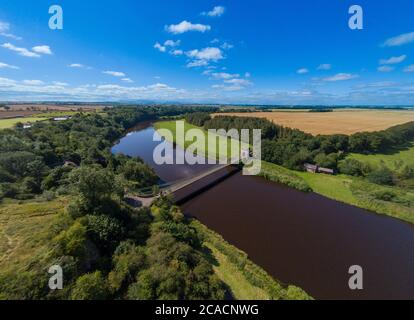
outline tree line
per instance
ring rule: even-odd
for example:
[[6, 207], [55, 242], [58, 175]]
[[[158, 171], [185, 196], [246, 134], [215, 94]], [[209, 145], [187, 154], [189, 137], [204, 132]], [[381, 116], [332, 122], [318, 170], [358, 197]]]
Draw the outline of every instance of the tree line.
[[332, 135], [322, 135], [314, 136], [296, 129], [284, 127], [264, 119], [250, 117], [218, 116], [211, 118], [209, 114], [198, 113], [187, 117], [187, 121], [193, 124], [202, 126], [206, 129], [223, 129], [227, 130], [234, 129], [262, 129], [262, 156], [263, 160], [296, 170], [303, 170], [305, 163], [313, 163], [323, 167], [330, 168], [342, 173], [347, 174], [368, 177], [372, 182], [391, 185], [399, 178], [404, 179], [414, 178], [414, 168], [405, 165], [397, 175], [387, 168], [372, 168], [355, 160], [344, 160], [349, 153], [372, 154], [384, 152], [405, 147], [409, 141], [414, 140], [414, 122], [398, 125], [382, 131], [374, 132], [364, 132], [347, 135], [338, 134]]
[[[195, 110], [191, 108], [131, 107], [107, 109], [103, 114], [79, 114], [64, 122], [47, 122], [37, 123], [30, 129], [19, 128], [0, 131], [0, 187], [2, 196], [17, 199], [46, 198], [50, 200], [57, 196], [63, 196], [70, 200], [64, 213], [58, 215], [47, 235], [47, 250], [40, 255], [32, 257], [24, 270], [0, 270], [0, 299], [72, 299], [77, 300], [118, 299], [224, 299], [225, 288], [202, 253], [200, 236], [180, 211], [166, 198], [159, 199], [152, 209], [137, 209], [130, 206], [124, 201], [125, 190], [131, 183], [135, 186], [146, 186], [155, 184], [159, 177], [139, 159], [120, 155], [113, 155], [110, 151], [112, 144], [138, 122], [172, 116]], [[50, 291], [48, 285], [49, 275], [47, 271], [51, 265], [61, 265], [64, 273], [64, 290]]]

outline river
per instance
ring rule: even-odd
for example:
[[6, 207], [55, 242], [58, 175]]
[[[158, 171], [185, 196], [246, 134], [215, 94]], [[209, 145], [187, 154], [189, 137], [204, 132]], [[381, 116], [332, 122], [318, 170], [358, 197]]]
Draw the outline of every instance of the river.
[[[305, 193], [267, 181], [259, 177], [248, 177], [238, 173], [180, 206], [185, 214], [196, 218], [213, 230], [220, 234], [229, 242], [247, 253], [252, 261], [259, 265], [275, 278], [285, 283], [294, 284], [302, 288], [317, 299], [414, 299], [414, 226], [392, 218], [375, 214], [365, 210], [331, 200], [313, 193]], [[150, 126], [131, 133], [125, 137], [113, 148], [113, 152], [140, 157], [157, 172], [161, 179], [167, 182], [190, 177], [207, 169], [205, 165], [190, 166], [186, 165], [156, 165], [152, 158], [153, 149], [158, 143], [153, 141], [154, 128]], [[348, 281], [350, 276], [347, 271], [352, 264], [362, 266], [364, 273], [364, 290], [349, 290]]]

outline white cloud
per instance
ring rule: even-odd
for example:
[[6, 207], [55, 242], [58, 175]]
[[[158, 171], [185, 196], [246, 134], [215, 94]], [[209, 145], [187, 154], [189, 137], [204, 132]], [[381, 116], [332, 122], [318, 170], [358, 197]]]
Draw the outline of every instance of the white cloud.
[[191, 31], [195, 31], [204, 33], [205, 32], [211, 30], [211, 28], [209, 25], [197, 24], [193, 24], [190, 22], [184, 20], [180, 23], [175, 25], [170, 25], [165, 27], [168, 32], [175, 34], [180, 34]]
[[244, 79], [240, 79], [237, 78], [233, 79], [226, 80], [223, 82], [230, 84], [241, 86], [248, 86], [252, 84], [249, 80]]
[[171, 40], [167, 40], [166, 42], [165, 40], [164, 46], [169, 47], [167, 46], [171, 47], [175, 47], [180, 45], [181, 43], [181, 41], [179, 40], [175, 41]]
[[381, 66], [376, 69], [380, 72], [391, 72], [395, 69], [393, 68], [395, 67], [387, 66], [383, 65], [385, 66]]
[[414, 65], [410, 65], [410, 66], [405, 67], [403, 71], [409, 73], [414, 72]]
[[241, 76], [238, 74], [232, 74], [221, 72], [217, 73], [211, 73], [211, 77], [212, 75], [213, 79], [220, 80], [226, 80], [234, 78], [237, 78]]
[[73, 68], [84, 68], [85, 66], [81, 64], [77, 63], [73, 63], [73, 64], [68, 65], [68, 67]]
[[15, 40], [21, 40], [22, 38], [10, 33], [9, 32], [10, 28], [10, 24], [9, 23], [0, 21], [0, 35], [6, 37], [11, 38]]
[[302, 68], [297, 70], [297, 74], [305, 74], [309, 73], [309, 70], [306, 68]]
[[33, 86], [39, 86], [44, 85], [44, 82], [40, 80], [25, 80], [24, 79], [23, 84]]
[[134, 81], [129, 78], [122, 78], [121, 80], [127, 83], [133, 83]]
[[218, 89], [226, 91], [239, 91], [245, 89], [245, 87], [236, 85], [232, 85], [228, 86], [224, 85], [213, 85], [212, 88], [214, 89]]
[[36, 58], [40, 57], [40, 55], [29, 50], [25, 48], [17, 47], [10, 43], [4, 43], [2, 46], [2, 47], [18, 53], [19, 55], [27, 57], [36, 57]]
[[171, 54], [177, 56], [182, 55], [185, 53], [181, 50], [174, 50], [170, 52]]
[[250, 78], [251, 76], [252, 75], [248, 72], [246, 72], [245, 75], [246, 78]]
[[397, 64], [403, 62], [407, 57], [406, 55], [402, 55], [397, 57], [392, 57], [388, 59], [382, 59], [378, 62], [382, 65]]
[[125, 73], [117, 71], [104, 71], [101, 73], [109, 75], [116, 77], [125, 77], [126, 75]]
[[4, 63], [0, 62], [0, 69], [6, 69], [4, 68], [15, 69], [20, 69], [19, 67], [12, 65], [11, 65]]
[[212, 17], [218, 17], [222, 16], [225, 12], [225, 7], [221, 6], [216, 6], [210, 11], [206, 12], [202, 12], [201, 15]]
[[358, 77], [358, 75], [351, 74], [347, 73], [339, 73], [331, 77], [324, 78], [323, 81], [331, 82], [342, 81], [350, 80]]
[[332, 67], [332, 65], [330, 64], [322, 64], [318, 66], [317, 70], [330, 70]]
[[224, 42], [221, 46], [222, 49], [227, 50], [234, 48], [234, 45], [227, 43], [229, 42]]
[[186, 55], [190, 58], [195, 59], [186, 65], [188, 66], [186, 67], [195, 67], [206, 66], [208, 65], [210, 61], [216, 62], [219, 60], [224, 59], [223, 53], [222, 53], [221, 49], [214, 47], [209, 47], [199, 50], [197, 49], [186, 52]]
[[52, 83], [57, 86], [64, 87], [69, 86], [69, 84], [65, 82], [55, 81]]
[[207, 66], [208, 64], [209, 63], [205, 60], [196, 60], [189, 62], [187, 65], [188, 68], [198, 67]]
[[49, 46], [45, 45], [39, 45], [41, 46], [36, 46], [32, 48], [32, 51], [40, 54], [50, 55], [53, 54]]
[[166, 47], [161, 45], [158, 41], [154, 46], [154, 48], [159, 50], [161, 52], [166, 52]]
[[407, 33], [399, 35], [398, 36], [387, 39], [383, 44], [383, 46], [387, 47], [400, 46], [406, 44], [408, 44], [414, 42], [414, 32], [409, 32], [411, 33]]
[[203, 60], [210, 61], [208, 60], [217, 61], [223, 59], [223, 55], [221, 50], [219, 48], [213, 47], [209, 47], [199, 50], [197, 49], [189, 51], [186, 53], [188, 57], [197, 59], [198, 60]]

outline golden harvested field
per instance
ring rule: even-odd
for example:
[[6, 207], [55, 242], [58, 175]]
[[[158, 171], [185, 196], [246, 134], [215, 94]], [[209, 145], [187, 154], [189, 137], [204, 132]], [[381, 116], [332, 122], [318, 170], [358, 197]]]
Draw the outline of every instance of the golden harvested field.
[[344, 109], [326, 113], [318, 112], [283, 111], [269, 112], [237, 113], [218, 113], [213, 116], [221, 115], [228, 116], [250, 117], [265, 118], [285, 127], [296, 128], [315, 135], [322, 134], [352, 134], [358, 132], [372, 132], [386, 129], [393, 126], [409, 122], [414, 120], [414, 111], [406, 110], [388, 110]]

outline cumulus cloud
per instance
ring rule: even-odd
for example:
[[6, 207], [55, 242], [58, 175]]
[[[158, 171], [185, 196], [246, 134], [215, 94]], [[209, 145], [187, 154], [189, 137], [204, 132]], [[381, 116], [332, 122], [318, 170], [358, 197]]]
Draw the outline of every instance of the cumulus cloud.
[[15, 69], [20, 69], [19, 67], [12, 65], [11, 65], [4, 63], [0, 62], [0, 69], [6, 69], [4, 68]]
[[185, 20], [180, 23], [175, 25], [173, 24], [165, 27], [167, 31], [173, 34], [180, 34], [185, 33], [191, 31], [195, 31], [204, 33], [205, 32], [211, 30], [211, 27], [208, 25], [198, 24], [194, 24]]
[[392, 57], [388, 59], [382, 59], [378, 62], [382, 65], [384, 65], [397, 64], [403, 62], [407, 57], [406, 55], [400, 55], [402, 56]]
[[23, 80], [23, 84], [33, 86], [39, 86], [44, 85], [44, 82], [40, 80]]
[[351, 74], [347, 73], [339, 73], [335, 75], [330, 77], [324, 78], [323, 81], [332, 82], [341, 81], [345, 81], [353, 79], [358, 77], [358, 75]]
[[109, 75], [116, 77], [126, 77], [126, 74], [122, 72], [116, 71], [104, 71], [101, 73]]
[[217, 61], [223, 59], [223, 55], [221, 50], [219, 48], [213, 47], [209, 47], [199, 50], [198, 49], [192, 50], [187, 52], [187, 56], [191, 58], [194, 58], [198, 60], [203, 60], [208, 61], [212, 60], [213, 61]]
[[200, 50], [196, 49], [194, 50], [188, 51], [187, 50], [186, 55], [190, 58], [194, 60], [187, 64], [188, 67], [194, 67], [207, 66], [211, 61], [216, 62], [222, 59], [224, 59], [223, 53], [220, 48], [214, 47], [208, 47]]
[[175, 47], [180, 45], [181, 43], [181, 41], [179, 40], [175, 41], [171, 40], [167, 40], [164, 42], [164, 46], [169, 47]]
[[22, 56], [34, 58], [38, 58], [42, 56], [41, 55], [37, 53], [31, 51], [25, 48], [19, 47], [17, 47], [10, 43], [4, 43], [2, 46], [3, 48], [16, 52], [20, 55]]
[[389, 47], [400, 46], [414, 42], [414, 32], [409, 32], [411, 33], [407, 33], [403, 34], [387, 39], [383, 44], [384, 47]]
[[134, 81], [129, 78], [122, 78], [121, 80], [127, 83], [133, 83]]
[[173, 50], [170, 52], [172, 55], [179, 56], [184, 54], [183, 50], [175, 49], [177, 50]]
[[10, 24], [6, 22], [0, 21], [0, 35], [2, 36], [16, 40], [21, 40], [22, 38], [10, 33], [9, 32], [10, 28]]
[[297, 74], [305, 74], [309, 73], [309, 70], [306, 68], [302, 68], [297, 70]]
[[202, 12], [201, 15], [212, 17], [218, 17], [222, 16], [225, 12], [225, 7], [221, 6], [216, 6], [210, 11], [206, 12]]
[[212, 78], [218, 80], [226, 80], [234, 78], [237, 78], [241, 76], [238, 74], [231, 74], [223, 72], [219, 72], [217, 73], [211, 73]]
[[330, 70], [332, 67], [332, 65], [330, 64], [322, 64], [318, 66], [317, 70]]
[[227, 42], [224, 42], [220, 47], [225, 50], [228, 50], [234, 48], [234, 45], [231, 44]]
[[73, 63], [73, 64], [68, 65], [68, 67], [73, 68], [82, 68], [86, 67], [82, 64], [77, 63]]
[[241, 86], [248, 86], [252, 84], [249, 80], [243, 79], [235, 78], [233, 79], [226, 80], [223, 82], [230, 84]]
[[68, 86], [69, 84], [65, 82], [55, 81], [52, 83], [57, 86], [64, 87]]
[[410, 66], [405, 67], [403, 71], [409, 73], [414, 72], [414, 65], [410, 65]]
[[384, 72], [384, 73], [388, 72], [392, 72], [394, 69], [395, 68], [387, 65], [383, 65], [385, 66], [381, 66], [376, 69], [380, 72]]
[[40, 54], [50, 55], [53, 54], [49, 46], [45, 45], [39, 45], [41, 46], [36, 46], [32, 48], [32, 51]]
[[156, 42], [154, 46], [154, 48], [159, 50], [161, 52], [166, 52], [166, 47], [162, 45], [158, 42]]

